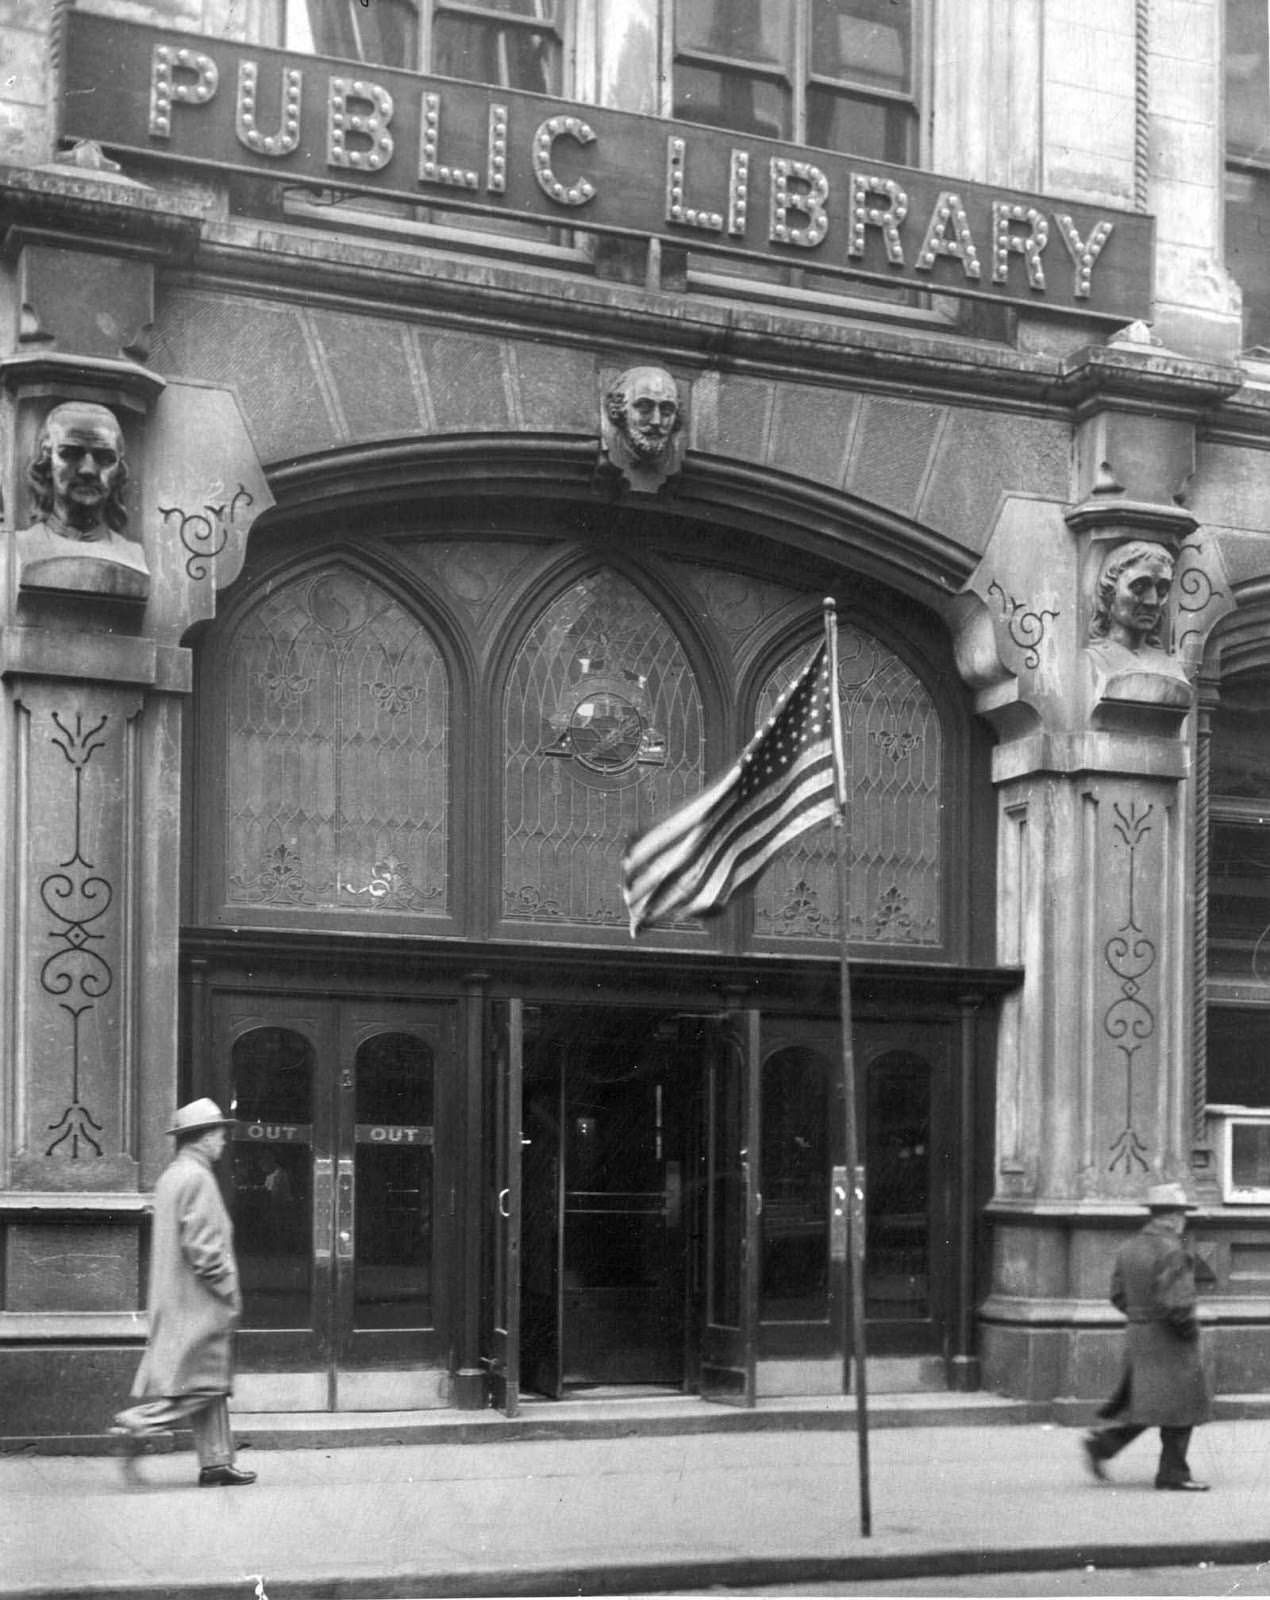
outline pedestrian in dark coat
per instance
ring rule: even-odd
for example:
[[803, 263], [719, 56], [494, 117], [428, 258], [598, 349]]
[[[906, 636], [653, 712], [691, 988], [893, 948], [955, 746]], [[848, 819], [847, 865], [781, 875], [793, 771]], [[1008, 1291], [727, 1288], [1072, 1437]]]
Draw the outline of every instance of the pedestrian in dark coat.
[[227, 1399], [232, 1390], [232, 1339], [242, 1308], [231, 1223], [213, 1172], [233, 1123], [211, 1099], [201, 1099], [179, 1109], [169, 1132], [176, 1136], [177, 1155], [156, 1183], [148, 1304], [148, 1342], [131, 1391], [141, 1402], [117, 1414], [113, 1431], [125, 1435], [135, 1449], [145, 1435], [164, 1431], [186, 1418], [192, 1426], [201, 1486], [236, 1486], [254, 1482], [256, 1475], [236, 1468]]
[[1109, 1420], [1082, 1440], [1087, 1464], [1096, 1479], [1106, 1478], [1104, 1464], [1148, 1428], [1159, 1427], [1162, 1447], [1154, 1486], [1162, 1490], [1205, 1491], [1209, 1486], [1193, 1479], [1186, 1457], [1193, 1427], [1211, 1419], [1211, 1397], [1202, 1364], [1196, 1305], [1195, 1262], [1183, 1239], [1189, 1203], [1180, 1183], [1152, 1186], [1145, 1197], [1151, 1220], [1118, 1251], [1112, 1275], [1111, 1301], [1128, 1318], [1124, 1369], [1118, 1387], [1098, 1414]]

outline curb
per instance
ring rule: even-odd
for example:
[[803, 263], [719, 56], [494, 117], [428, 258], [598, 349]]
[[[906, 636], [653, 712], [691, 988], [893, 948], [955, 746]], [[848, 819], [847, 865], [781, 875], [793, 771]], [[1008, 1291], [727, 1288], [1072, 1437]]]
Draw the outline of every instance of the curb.
[[842, 1583], [1084, 1569], [1130, 1569], [1144, 1566], [1253, 1565], [1270, 1560], [1270, 1539], [1137, 1546], [1118, 1543], [1075, 1549], [1064, 1546], [953, 1549], [835, 1557], [756, 1557], [615, 1564], [601, 1567], [584, 1565], [455, 1573], [400, 1571], [388, 1574], [302, 1579], [271, 1579], [266, 1575], [246, 1574], [231, 1588], [224, 1579], [206, 1583], [107, 1584], [69, 1588], [50, 1586], [0, 1591], [5, 1600], [226, 1600], [239, 1593], [247, 1600], [427, 1600], [496, 1600], [500, 1597], [606, 1596], [703, 1591], [710, 1588], [776, 1587], [800, 1583]]

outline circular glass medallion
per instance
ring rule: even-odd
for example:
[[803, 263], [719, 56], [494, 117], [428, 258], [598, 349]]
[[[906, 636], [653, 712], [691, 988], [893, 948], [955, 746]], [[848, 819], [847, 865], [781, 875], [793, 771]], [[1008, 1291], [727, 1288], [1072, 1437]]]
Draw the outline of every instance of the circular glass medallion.
[[636, 762], [644, 729], [642, 714], [632, 702], [616, 694], [604, 692], [591, 695], [577, 704], [570, 717], [569, 730], [574, 755], [583, 765], [597, 772], [612, 773], [627, 769]]

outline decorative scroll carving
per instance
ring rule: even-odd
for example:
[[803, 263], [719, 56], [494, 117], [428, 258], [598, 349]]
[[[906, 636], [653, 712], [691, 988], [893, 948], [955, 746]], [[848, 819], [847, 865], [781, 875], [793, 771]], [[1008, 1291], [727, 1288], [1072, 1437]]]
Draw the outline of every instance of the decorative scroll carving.
[[197, 511], [187, 512], [178, 507], [158, 507], [165, 522], [172, 518], [178, 518], [177, 531], [181, 543], [188, 553], [186, 572], [191, 579], [202, 580], [210, 575], [213, 561], [227, 546], [232, 531], [236, 531], [240, 523], [249, 521], [245, 514], [254, 503], [254, 497], [240, 484], [229, 499], [218, 501], [210, 499]]
[[1011, 641], [1024, 652], [1024, 665], [1030, 669], [1038, 668], [1040, 660], [1038, 648], [1045, 636], [1047, 622], [1057, 620], [1061, 612], [1049, 609], [1028, 609], [1026, 603], [1008, 595], [1001, 585], [994, 581], [989, 586], [988, 592], [999, 597], [1001, 615], [1005, 622]]
[[1104, 1013], [1103, 1029], [1122, 1059], [1125, 1081], [1125, 1126], [1110, 1145], [1109, 1171], [1122, 1167], [1125, 1173], [1147, 1170], [1146, 1145], [1133, 1126], [1134, 1058], [1156, 1031], [1155, 1014], [1142, 996], [1143, 982], [1156, 963], [1157, 947], [1138, 922], [1137, 895], [1138, 853], [1150, 831], [1154, 805], [1132, 801], [1127, 808], [1115, 803], [1113, 828], [1128, 850], [1126, 918], [1104, 946], [1104, 958], [1121, 991]]
[[1190, 627], [1182, 626], [1183, 618], [1197, 618], [1214, 604], [1227, 598], [1225, 592], [1214, 583], [1207, 566], [1204, 542], [1200, 539], [1192, 539], [1179, 546], [1176, 581], [1176, 604], [1179, 615], [1177, 646], [1180, 653], [1185, 653], [1194, 639], [1200, 648], [1212, 625], [1211, 615], [1199, 626]]
[[46, 1157], [59, 1150], [78, 1161], [83, 1153], [101, 1157], [103, 1125], [81, 1100], [81, 1020], [113, 987], [115, 973], [99, 947], [107, 937], [100, 924], [112, 907], [114, 887], [84, 854], [84, 771], [94, 754], [107, 743], [104, 731], [110, 719], [105, 715], [86, 727], [79, 713], [70, 727], [56, 711], [51, 716], [57, 731], [50, 742], [61, 751], [73, 770], [75, 787], [72, 853], [38, 884], [39, 900], [56, 925], [46, 930], [55, 947], [39, 968], [39, 984], [67, 1016], [69, 1026], [70, 1100], [60, 1118], [47, 1126], [55, 1136], [45, 1149]]

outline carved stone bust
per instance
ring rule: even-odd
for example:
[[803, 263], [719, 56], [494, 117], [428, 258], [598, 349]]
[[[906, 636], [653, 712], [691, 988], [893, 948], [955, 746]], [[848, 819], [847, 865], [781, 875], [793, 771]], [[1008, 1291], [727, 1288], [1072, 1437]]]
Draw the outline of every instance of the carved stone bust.
[[123, 534], [128, 520], [122, 494], [128, 479], [122, 430], [112, 410], [93, 402], [72, 401], [56, 406], [45, 419], [37, 454], [26, 475], [39, 519], [15, 534], [21, 588], [81, 592], [144, 600], [149, 594], [149, 571], [141, 544]]
[[632, 488], [644, 492], [655, 492], [682, 467], [683, 444], [682, 437], [683, 416], [676, 381], [664, 368], [642, 365], [623, 372], [604, 396], [601, 420], [602, 450], [610, 467], [619, 473]]
[[1093, 668], [1096, 698], [1179, 707], [1189, 706], [1193, 691], [1180, 661], [1163, 645], [1168, 599], [1174, 576], [1174, 559], [1162, 545], [1137, 539], [1111, 549], [1103, 561], [1096, 584], [1087, 653]]

